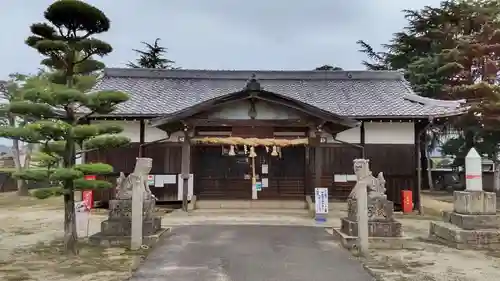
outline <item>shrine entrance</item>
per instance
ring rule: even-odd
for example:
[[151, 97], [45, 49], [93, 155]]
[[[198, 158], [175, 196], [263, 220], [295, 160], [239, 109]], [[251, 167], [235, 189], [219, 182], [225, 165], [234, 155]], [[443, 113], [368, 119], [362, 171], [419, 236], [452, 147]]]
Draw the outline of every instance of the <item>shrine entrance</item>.
[[282, 147], [269, 147], [257, 146], [252, 149], [248, 147], [236, 145], [232, 146], [213, 146], [200, 145], [193, 148], [193, 166], [195, 178], [194, 193], [201, 199], [255, 199], [262, 200], [303, 199], [305, 192], [305, 145]]

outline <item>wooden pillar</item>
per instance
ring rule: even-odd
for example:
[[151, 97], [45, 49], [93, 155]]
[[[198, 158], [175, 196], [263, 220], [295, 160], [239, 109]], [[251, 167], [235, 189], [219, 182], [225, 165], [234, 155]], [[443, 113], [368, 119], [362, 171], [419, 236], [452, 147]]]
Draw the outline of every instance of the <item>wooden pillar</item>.
[[364, 146], [365, 144], [365, 138], [366, 140], [365, 133], [365, 122], [363, 121], [361, 122], [360, 131], [360, 145]]
[[312, 163], [311, 159], [312, 153], [311, 154], [312, 148], [311, 143], [309, 139], [309, 144], [305, 147], [304, 168], [304, 174], [305, 184], [304, 195], [307, 195], [312, 193], [313, 187], [312, 176], [313, 166], [310, 164]]
[[321, 179], [323, 171], [322, 172], [323, 164], [323, 152], [320, 146], [321, 146], [321, 131], [317, 130], [316, 129], [315, 136], [315, 166], [315, 172], [314, 187], [317, 188], [321, 187]]
[[423, 214], [423, 208], [421, 204], [421, 200], [420, 195], [422, 189], [424, 176], [422, 172], [426, 170], [431, 167], [427, 167], [426, 151], [425, 142], [425, 132], [428, 128], [430, 122], [426, 121], [421, 122], [414, 122], [414, 132], [415, 138], [414, 142], [415, 148], [415, 161], [414, 165], [416, 170], [414, 183], [417, 186], [413, 188], [414, 193], [413, 195], [414, 205], [418, 210], [420, 214]]
[[183, 211], [188, 212], [188, 197], [189, 185], [190, 163], [191, 153], [190, 134], [189, 130], [185, 127], [184, 134], [184, 139], [182, 143], [182, 158], [181, 173], [181, 177], [183, 181], [182, 195], [182, 207]]
[[140, 125], [139, 142], [139, 157], [144, 157], [145, 155], [145, 145], [144, 147], [145, 139], [145, 124], [146, 120], [140, 120]]

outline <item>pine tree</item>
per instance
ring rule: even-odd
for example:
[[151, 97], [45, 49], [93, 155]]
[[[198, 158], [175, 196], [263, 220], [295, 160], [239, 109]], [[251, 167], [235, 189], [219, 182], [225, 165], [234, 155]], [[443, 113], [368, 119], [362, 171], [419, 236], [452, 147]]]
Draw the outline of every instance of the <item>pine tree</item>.
[[[8, 109], [10, 103], [21, 101], [23, 92], [41, 78], [37, 75], [33, 76], [23, 75], [18, 73], [9, 75], [10, 79], [4, 82], [0, 87], [1, 98], [3, 98], [6, 103], [0, 104], [0, 121], [2, 125], [21, 128], [27, 125], [32, 120], [12, 113]], [[33, 148], [33, 144], [28, 144], [24, 152], [25, 160], [24, 165], [21, 164], [21, 156], [22, 142], [17, 139], [12, 139], [12, 151], [15, 169], [18, 173], [27, 168], [30, 162], [31, 154]], [[17, 179], [17, 194], [20, 196], [30, 196], [29, 191], [23, 179]]]
[[[44, 16], [47, 22], [33, 24], [30, 29], [33, 35], [27, 38], [26, 43], [47, 58], [41, 63], [58, 71], [50, 75], [51, 82], [26, 90], [20, 102], [11, 102], [8, 108], [9, 112], [36, 120], [22, 128], [14, 127], [1, 127], [0, 136], [27, 142], [40, 144], [41, 153], [37, 160], [42, 167], [37, 169], [29, 169], [13, 175], [24, 180], [48, 181], [52, 184], [61, 186], [57, 190], [64, 195], [64, 243], [66, 252], [77, 254], [77, 237], [74, 206], [74, 189], [87, 189], [110, 188], [111, 184], [105, 181], [86, 181], [83, 176], [88, 174], [97, 175], [112, 172], [112, 167], [106, 164], [85, 164], [75, 165], [75, 157], [83, 152], [82, 147], [86, 149], [117, 147], [129, 143], [130, 139], [118, 135], [123, 129], [117, 126], [93, 125], [84, 124], [86, 119], [93, 114], [110, 114], [116, 105], [127, 100], [128, 96], [124, 93], [113, 91], [107, 91], [86, 93], [81, 90], [87, 87], [88, 80], [94, 77], [85, 75], [103, 67], [102, 63], [92, 60], [92, 56], [104, 56], [112, 51], [111, 45], [93, 37], [109, 30], [111, 22], [102, 11], [82, 1], [72, 0], [61, 0], [53, 3], [46, 9]], [[38, 197], [47, 197], [56, 193], [53, 188], [37, 190]]]
[[[498, 28], [498, 18], [500, 7], [498, 1], [487, 0], [477, 1], [456, 1], [450, 0], [441, 2], [438, 7], [425, 7], [419, 10], [408, 10], [404, 11], [407, 24], [401, 32], [395, 33], [393, 39], [383, 47], [384, 52], [375, 52], [371, 46], [362, 41], [358, 42], [371, 60], [363, 63], [370, 69], [401, 69], [405, 71], [405, 76], [418, 95], [434, 98], [455, 100], [465, 98], [472, 109], [469, 114], [454, 119], [446, 126], [458, 131], [459, 135], [448, 142], [442, 151], [457, 156], [454, 165], [463, 166], [466, 154], [473, 145], [482, 154], [486, 154], [496, 162], [500, 136], [495, 128], [498, 114], [497, 109], [499, 102], [497, 95], [496, 77], [497, 53], [496, 47], [497, 41], [495, 33]], [[435, 136], [440, 137], [441, 132]]]
[[317, 70], [322, 71], [320, 70], [327, 71], [337, 71], [344, 70], [340, 67], [329, 65], [322, 65], [324, 66], [320, 66], [314, 69], [315, 70]]
[[164, 57], [168, 49], [159, 45], [160, 38], [156, 38], [153, 44], [150, 44], [146, 42], [140, 42], [147, 47], [145, 51], [134, 49], [133, 50], [141, 56], [136, 60], [136, 63], [129, 62], [126, 66], [133, 68], [140, 68], [163, 69], [178, 69], [174, 66], [175, 62]]
[[[460, 11], [465, 15], [451, 25], [449, 30], [456, 34], [455, 45], [451, 48], [444, 49], [434, 59], [441, 64], [436, 73], [445, 78], [444, 90], [454, 99], [467, 99], [468, 113], [457, 119], [457, 124], [464, 132], [464, 145], [459, 154], [457, 159], [460, 165], [464, 162], [466, 152], [473, 146], [482, 147], [487, 147], [489, 152], [483, 151], [482, 153], [494, 154], [492, 159], [497, 162], [499, 137], [498, 131], [500, 112], [500, 90], [498, 76], [500, 69], [500, 3], [496, 1], [478, 1], [470, 3]], [[488, 144], [484, 142], [493, 142]]]

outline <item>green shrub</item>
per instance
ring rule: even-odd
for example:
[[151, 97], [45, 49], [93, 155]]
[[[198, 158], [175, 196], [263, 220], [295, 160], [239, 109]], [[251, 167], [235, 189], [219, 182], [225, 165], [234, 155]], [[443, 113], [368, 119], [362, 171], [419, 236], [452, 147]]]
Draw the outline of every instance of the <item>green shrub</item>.
[[54, 196], [61, 196], [64, 194], [64, 190], [62, 187], [56, 186], [57, 187], [39, 188], [35, 189], [31, 191], [31, 195], [39, 199], [45, 199]]

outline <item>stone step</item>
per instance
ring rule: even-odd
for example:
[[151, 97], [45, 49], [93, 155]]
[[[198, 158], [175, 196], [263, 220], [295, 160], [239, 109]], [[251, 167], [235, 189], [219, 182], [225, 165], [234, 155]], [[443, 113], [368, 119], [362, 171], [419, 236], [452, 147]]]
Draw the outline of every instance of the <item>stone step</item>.
[[434, 221], [430, 223], [430, 237], [437, 240], [439, 242], [458, 249], [485, 249], [496, 250], [500, 249], [500, 231], [497, 229], [466, 230], [447, 222]]
[[200, 214], [207, 215], [211, 214], [216, 215], [250, 215], [255, 216], [256, 214], [263, 215], [273, 215], [296, 216], [309, 216], [308, 210], [304, 209], [268, 209], [262, 208], [256, 209], [258, 208], [246, 209], [235, 209], [223, 208], [221, 209], [197, 209], [191, 212], [194, 214]]
[[197, 200], [195, 208], [198, 209], [296, 209], [303, 210], [307, 209], [307, 202], [300, 200], [247, 200]]

